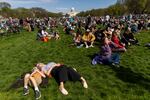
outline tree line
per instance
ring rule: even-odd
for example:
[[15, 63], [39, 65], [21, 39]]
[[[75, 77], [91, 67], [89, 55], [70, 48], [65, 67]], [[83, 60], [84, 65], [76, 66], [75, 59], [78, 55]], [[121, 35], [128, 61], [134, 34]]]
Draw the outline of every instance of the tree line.
[[78, 16], [86, 16], [90, 14], [92, 16], [98, 16], [109, 15], [118, 16], [130, 14], [150, 14], [150, 0], [126, 0], [122, 3], [118, 3], [118, 1], [116, 4], [112, 5], [107, 8], [93, 9], [88, 11], [82, 12], [79, 13]]
[[34, 7], [29, 9], [25, 8], [21, 7], [23, 8], [20, 8], [12, 9], [10, 4], [6, 2], [0, 2], [0, 15], [6, 17], [10, 17], [10, 16], [15, 18], [15, 17], [19, 18], [20, 16], [20, 18], [33, 17], [40, 17], [38, 18], [47, 17], [58, 17], [62, 16], [62, 13], [56, 13], [50, 12], [42, 8], [38, 7]]

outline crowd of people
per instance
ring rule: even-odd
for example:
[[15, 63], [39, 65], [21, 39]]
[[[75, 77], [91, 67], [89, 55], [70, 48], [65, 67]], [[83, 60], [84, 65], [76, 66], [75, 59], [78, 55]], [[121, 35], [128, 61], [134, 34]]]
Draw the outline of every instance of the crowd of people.
[[[140, 44], [138, 40], [135, 36], [137, 34], [142, 30], [149, 30], [150, 28], [150, 16], [148, 15], [132, 15], [117, 17], [109, 16], [109, 15], [102, 17], [91, 17], [90, 15], [86, 17], [73, 17], [51, 18], [52, 17], [44, 18], [29, 18], [23, 19], [11, 18], [11, 17], [6, 19], [2, 18], [0, 20], [0, 34], [4, 33], [4, 30], [9, 32], [10, 29], [13, 33], [22, 31], [22, 29], [26, 29], [29, 32], [33, 31], [38, 30], [37, 35], [37, 40], [45, 42], [47, 42], [52, 38], [57, 40], [61, 38], [60, 33], [58, 28], [61, 26], [66, 34], [67, 35], [71, 35], [72, 37], [73, 45], [77, 47], [78, 48], [84, 47], [88, 49], [89, 48], [94, 48], [98, 43], [98, 47], [100, 47], [100, 51], [91, 61], [92, 65], [100, 64], [104, 64], [111, 65], [117, 67], [119, 67], [120, 59], [120, 53], [127, 52], [128, 47], [132, 45], [136, 45], [139, 46]], [[38, 99], [42, 96], [38, 87], [42, 82], [42, 79], [46, 77], [50, 77], [49, 78], [53, 77], [56, 81], [58, 83], [60, 92], [65, 95], [68, 95], [68, 91], [65, 88], [64, 83], [67, 81], [74, 81], [72, 82], [80, 81], [84, 88], [88, 88], [87, 82], [86, 81], [76, 70], [76, 69], [69, 67], [63, 64], [52, 62], [51, 62], [47, 64], [40, 63], [36, 64], [36, 65], [31, 72], [32, 73], [27, 73], [24, 78], [24, 95], [28, 95], [29, 91], [28, 85], [33, 86], [35, 91], [35, 95], [36, 99]]]

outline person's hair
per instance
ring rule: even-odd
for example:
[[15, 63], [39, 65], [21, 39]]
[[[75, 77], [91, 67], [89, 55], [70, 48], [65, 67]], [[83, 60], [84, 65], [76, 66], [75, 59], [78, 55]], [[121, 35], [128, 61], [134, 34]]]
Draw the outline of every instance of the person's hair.
[[42, 66], [43, 68], [45, 64], [43, 63], [38, 63], [35, 65], [41, 72], [42, 68]]
[[105, 45], [105, 39], [107, 38], [108, 40], [108, 37], [104, 36], [106, 37], [103, 37], [102, 41], [102, 45]]
[[112, 36], [118, 35], [116, 31], [113, 31]]

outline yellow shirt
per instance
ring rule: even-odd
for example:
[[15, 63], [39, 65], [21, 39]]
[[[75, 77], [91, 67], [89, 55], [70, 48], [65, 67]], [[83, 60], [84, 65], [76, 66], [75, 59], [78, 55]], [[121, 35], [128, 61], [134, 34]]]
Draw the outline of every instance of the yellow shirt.
[[88, 35], [85, 33], [82, 38], [83, 41], [87, 41], [92, 42], [95, 40], [95, 35], [91, 33], [88, 34]]

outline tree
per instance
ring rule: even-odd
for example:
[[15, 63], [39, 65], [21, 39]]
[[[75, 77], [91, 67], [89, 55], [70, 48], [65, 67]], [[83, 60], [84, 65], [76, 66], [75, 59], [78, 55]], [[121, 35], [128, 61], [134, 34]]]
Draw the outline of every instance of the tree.
[[0, 2], [0, 9], [5, 8], [11, 8], [11, 5], [9, 3], [5, 2]]
[[125, 3], [128, 8], [128, 11], [131, 13], [138, 14], [142, 14], [146, 12], [146, 11], [150, 6], [150, 0], [137, 0], [139, 1], [135, 0], [127, 0], [126, 3]]

